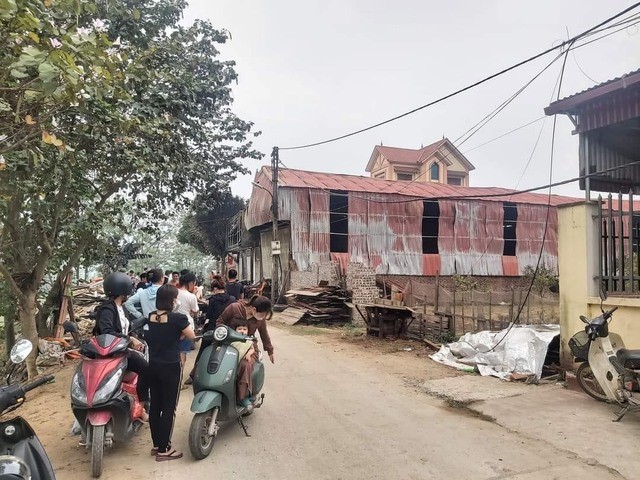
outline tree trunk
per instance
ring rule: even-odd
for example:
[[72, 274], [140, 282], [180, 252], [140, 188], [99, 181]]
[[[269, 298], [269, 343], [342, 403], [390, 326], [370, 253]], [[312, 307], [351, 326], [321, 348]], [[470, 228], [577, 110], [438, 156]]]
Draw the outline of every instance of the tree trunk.
[[36, 297], [37, 291], [33, 289], [23, 291], [23, 296], [19, 301], [18, 310], [19, 318], [21, 325], [23, 338], [30, 340], [33, 345], [33, 350], [27, 359], [27, 370], [29, 379], [33, 378], [38, 375], [36, 366], [36, 362], [38, 351], [38, 337], [36, 321], [36, 309], [37, 311]]
[[15, 329], [16, 309], [15, 305], [13, 301], [11, 301], [6, 310], [4, 314], [4, 324], [5, 346], [5, 353], [7, 360], [9, 357], [9, 353], [11, 349], [15, 343]]

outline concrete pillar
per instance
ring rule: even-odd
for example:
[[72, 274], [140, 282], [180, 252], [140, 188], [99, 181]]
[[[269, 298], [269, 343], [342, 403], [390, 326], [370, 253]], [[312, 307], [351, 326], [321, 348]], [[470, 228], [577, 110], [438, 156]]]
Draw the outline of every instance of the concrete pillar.
[[597, 213], [597, 203], [582, 202], [558, 207], [558, 261], [560, 301], [561, 349], [561, 362], [564, 367], [571, 368], [573, 364], [573, 359], [567, 343], [569, 338], [584, 327], [579, 318], [580, 315], [589, 315], [589, 298], [598, 295], [598, 284], [596, 279], [598, 266], [598, 255], [597, 220], [593, 218]]

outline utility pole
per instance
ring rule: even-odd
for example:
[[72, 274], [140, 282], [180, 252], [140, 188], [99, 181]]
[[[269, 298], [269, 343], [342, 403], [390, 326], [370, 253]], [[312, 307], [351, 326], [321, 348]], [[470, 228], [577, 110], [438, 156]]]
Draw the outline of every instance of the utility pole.
[[278, 180], [279, 158], [279, 150], [277, 146], [273, 147], [271, 159], [272, 175], [272, 241], [271, 245], [272, 255], [272, 270], [271, 301], [274, 306], [279, 298], [279, 266], [280, 244], [278, 240], [278, 223], [279, 219], [278, 212]]

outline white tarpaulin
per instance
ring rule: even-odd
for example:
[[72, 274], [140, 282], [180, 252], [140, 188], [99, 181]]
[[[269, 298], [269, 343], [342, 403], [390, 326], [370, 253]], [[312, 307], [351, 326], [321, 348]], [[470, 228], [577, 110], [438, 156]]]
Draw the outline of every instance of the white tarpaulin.
[[559, 325], [529, 325], [527, 326], [515, 326], [510, 330], [506, 329], [499, 332], [484, 331], [477, 333], [468, 333], [464, 335], [456, 342], [441, 346], [438, 352], [430, 356], [434, 361], [460, 369], [468, 370], [470, 366], [477, 366], [480, 373], [484, 376], [492, 375], [506, 380], [512, 373], [534, 375], [540, 379], [548, 347], [553, 338], [561, 333]]

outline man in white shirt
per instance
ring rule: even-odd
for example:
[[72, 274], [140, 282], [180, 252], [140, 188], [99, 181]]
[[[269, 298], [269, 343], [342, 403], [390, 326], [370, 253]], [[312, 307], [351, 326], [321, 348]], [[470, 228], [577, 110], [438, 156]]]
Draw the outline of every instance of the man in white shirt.
[[[180, 286], [178, 289], [178, 304], [175, 310], [177, 312], [182, 313], [188, 317], [192, 329], [195, 329], [195, 324], [194, 319], [197, 314], [199, 309], [196, 295], [190, 292], [194, 287], [196, 282], [196, 278], [195, 274], [189, 272], [180, 277]], [[186, 354], [193, 349], [193, 340], [181, 340], [180, 343], [181, 360], [183, 367], [186, 362]]]

